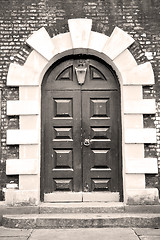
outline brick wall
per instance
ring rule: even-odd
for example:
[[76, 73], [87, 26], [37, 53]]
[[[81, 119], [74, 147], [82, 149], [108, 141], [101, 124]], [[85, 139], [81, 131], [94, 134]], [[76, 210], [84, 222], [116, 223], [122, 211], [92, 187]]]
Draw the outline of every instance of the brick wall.
[[[145, 145], [145, 157], [152, 157], [157, 156], [160, 164], [160, 102], [159, 98], [160, 80], [160, 74], [159, 70], [160, 62], [160, 28], [159, 24], [160, 20], [160, 7], [159, 0], [76, 0], [16, 0], [1, 0], [0, 15], [0, 89], [2, 89], [1, 100], [1, 148], [0, 171], [0, 200], [3, 200], [3, 189], [8, 182], [13, 181], [18, 182], [18, 176], [12, 176], [9, 177], [5, 175], [5, 162], [7, 158], [18, 158], [18, 146], [6, 146], [6, 129], [17, 128], [20, 120], [16, 117], [6, 117], [6, 101], [19, 98], [18, 88], [10, 88], [6, 87], [6, 80], [9, 64], [12, 62], [24, 63], [31, 49], [25, 43], [25, 41], [33, 31], [37, 30], [44, 25], [51, 37], [60, 33], [68, 31], [67, 19], [71, 18], [79, 18], [83, 17], [92, 18], [93, 22], [92, 30], [110, 35], [114, 27], [117, 26], [127, 32], [135, 39], [135, 43], [130, 48], [130, 50], [139, 64], [149, 60], [152, 64], [155, 75], [156, 83], [154, 87], [144, 87], [144, 98], [156, 98], [157, 111], [156, 115], [144, 115], [144, 126], [149, 127], [157, 126], [157, 144]], [[160, 183], [158, 183], [158, 175], [146, 175], [146, 187], [160, 187]]]

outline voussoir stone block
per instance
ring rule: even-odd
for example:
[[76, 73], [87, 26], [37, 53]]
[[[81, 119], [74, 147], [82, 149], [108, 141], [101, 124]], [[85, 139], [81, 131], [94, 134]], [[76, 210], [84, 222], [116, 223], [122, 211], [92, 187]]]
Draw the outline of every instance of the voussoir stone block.
[[113, 60], [113, 62], [121, 74], [124, 72], [122, 71], [126, 71], [131, 69], [137, 66], [137, 63], [135, 59], [128, 49], [125, 50]]
[[109, 37], [103, 34], [97, 32], [91, 31], [90, 36], [88, 47], [89, 48], [95, 50], [99, 52], [103, 52], [102, 51], [106, 43], [109, 38]]
[[53, 45], [57, 47], [57, 52], [59, 53], [69, 50], [73, 48], [72, 45], [71, 35], [69, 31], [68, 33], [59, 34], [53, 37], [52, 40]]
[[[25, 63], [24, 62], [24, 66], [32, 68], [35, 72], [39, 72], [40, 73], [39, 76], [40, 76], [42, 72], [48, 64], [49, 63], [47, 59], [41, 55], [35, 50], [33, 50], [29, 55]], [[42, 78], [39, 78], [39, 80], [38, 84], [40, 84], [40, 79]]]
[[10, 86], [37, 86], [39, 83], [39, 73], [34, 71], [32, 67], [22, 66], [19, 65], [14, 63], [11, 63], [9, 67], [7, 78], [7, 85]]
[[92, 24], [92, 20], [90, 19], [80, 19], [76, 18], [78, 19], [69, 19], [68, 22], [69, 28], [71, 35], [72, 40], [73, 48], [88, 48], [89, 41], [90, 35]]
[[57, 46], [54, 46], [51, 39], [49, 35], [43, 26], [42, 28], [41, 28], [33, 33], [26, 41], [28, 45], [29, 45], [44, 57], [49, 61], [52, 57], [58, 53], [58, 51]]
[[154, 75], [151, 63], [150, 62], [146, 62], [146, 63], [139, 65], [135, 67], [128, 71], [123, 72], [123, 84], [126, 85], [153, 85], [154, 83]]
[[129, 35], [125, 32], [119, 28], [117, 27], [115, 27], [115, 28], [106, 44], [103, 50], [103, 54], [104, 53], [113, 60], [114, 59], [125, 50], [134, 42], [134, 39]]

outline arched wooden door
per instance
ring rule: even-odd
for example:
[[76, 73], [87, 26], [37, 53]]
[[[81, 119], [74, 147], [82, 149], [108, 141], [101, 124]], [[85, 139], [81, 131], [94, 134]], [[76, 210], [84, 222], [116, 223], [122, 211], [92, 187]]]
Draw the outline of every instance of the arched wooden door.
[[115, 75], [111, 68], [98, 59], [90, 57], [86, 55], [78, 55], [68, 59], [64, 59], [59, 62], [50, 68], [45, 75], [42, 86], [42, 177], [43, 193], [76, 192], [121, 192], [121, 186], [122, 182], [121, 175], [121, 137], [120, 108], [120, 87]]

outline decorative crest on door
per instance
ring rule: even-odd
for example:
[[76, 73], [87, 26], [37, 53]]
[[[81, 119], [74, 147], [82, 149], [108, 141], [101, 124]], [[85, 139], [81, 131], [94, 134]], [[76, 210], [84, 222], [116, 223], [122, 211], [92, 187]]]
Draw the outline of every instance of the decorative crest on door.
[[86, 75], [87, 69], [85, 62], [80, 62], [78, 65], [78, 67], [75, 67], [76, 74], [77, 78], [79, 84], [82, 85], [84, 84]]

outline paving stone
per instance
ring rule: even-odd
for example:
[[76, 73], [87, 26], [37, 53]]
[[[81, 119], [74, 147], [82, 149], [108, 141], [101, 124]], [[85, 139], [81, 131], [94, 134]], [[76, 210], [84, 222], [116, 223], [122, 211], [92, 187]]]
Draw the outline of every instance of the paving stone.
[[142, 236], [141, 235], [140, 240], [160, 240], [160, 236]]
[[134, 230], [138, 236], [159, 236], [159, 240], [160, 238], [160, 229], [156, 229], [146, 228], [134, 228]]
[[138, 240], [138, 238], [135, 234], [132, 229], [112, 228], [103, 228], [98, 229], [66, 229], [60, 230], [54, 229], [56, 230], [51, 229], [35, 230], [34, 231], [29, 239], [30, 240], [50, 240], [52, 235], [52, 239], [61, 240], [82, 240], [80, 239], [87, 240], [100, 240], [104, 239], [115, 240], [121, 240], [119, 239], [126, 240]]
[[3, 238], [1, 237], [27, 237], [31, 235], [29, 234], [31, 234], [33, 230], [31, 229], [15, 229], [0, 227], [0, 240]]

